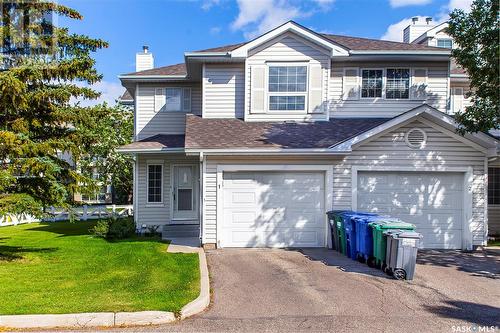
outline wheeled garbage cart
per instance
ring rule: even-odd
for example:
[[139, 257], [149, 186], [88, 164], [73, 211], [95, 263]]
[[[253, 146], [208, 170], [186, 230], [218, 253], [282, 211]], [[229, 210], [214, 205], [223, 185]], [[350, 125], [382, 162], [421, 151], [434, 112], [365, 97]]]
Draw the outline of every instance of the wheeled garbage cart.
[[387, 266], [386, 271], [394, 276], [397, 280], [412, 280], [414, 275], [416, 263], [418, 246], [421, 239], [422, 239], [422, 235], [417, 232], [405, 230], [392, 231], [384, 233], [387, 238], [387, 255], [386, 260]]
[[386, 262], [386, 238], [383, 233], [389, 230], [396, 229], [414, 231], [415, 227], [413, 224], [407, 223], [400, 220], [386, 217], [373, 217], [369, 225], [372, 229], [373, 237], [373, 255], [375, 259], [375, 266], [382, 267], [383, 270], [385, 270]]

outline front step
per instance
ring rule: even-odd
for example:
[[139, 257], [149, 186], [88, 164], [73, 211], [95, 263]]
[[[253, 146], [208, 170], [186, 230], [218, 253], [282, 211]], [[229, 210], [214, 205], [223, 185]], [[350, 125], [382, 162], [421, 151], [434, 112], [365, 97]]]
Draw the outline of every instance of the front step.
[[162, 239], [183, 238], [188, 238], [199, 237], [199, 233], [200, 229], [199, 224], [170, 224], [163, 226], [162, 235]]

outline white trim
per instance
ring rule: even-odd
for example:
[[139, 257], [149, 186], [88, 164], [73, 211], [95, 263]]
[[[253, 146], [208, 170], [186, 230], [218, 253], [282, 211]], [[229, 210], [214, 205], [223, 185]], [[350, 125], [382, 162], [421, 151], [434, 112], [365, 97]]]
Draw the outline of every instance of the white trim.
[[329, 41], [325, 38], [299, 25], [292, 21], [286, 23], [262, 35], [253, 40], [230, 52], [232, 57], [247, 57], [250, 50], [284, 33], [288, 32], [292, 32], [314, 43], [318, 44], [331, 51], [331, 56], [346, 56], [349, 54], [347, 50]]
[[205, 118], [205, 103], [206, 105], [205, 99], [206, 95], [205, 90], [205, 75], [206, 67], [205, 69], [206, 64], [204, 62], [202, 65], [202, 75], [201, 82], [202, 88], [201, 86], [201, 91], [202, 97], [201, 95], [202, 103], [202, 111], [201, 109], [202, 118]]
[[[223, 192], [222, 188], [223, 180], [223, 172], [254, 171], [279, 171], [283, 172], [304, 171], [313, 171], [324, 172], [325, 190], [325, 212], [332, 209], [333, 205], [333, 165], [309, 165], [287, 164], [260, 164], [256, 165], [242, 164], [217, 164], [217, 178], [216, 189], [217, 193], [216, 210], [216, 239], [217, 247], [220, 247], [222, 231], [223, 203]], [[325, 235], [324, 246], [327, 247], [330, 241], [329, 236], [329, 227], [327, 217], [325, 213]]]
[[[146, 207], [163, 206], [164, 204], [164, 174], [165, 170], [164, 165], [164, 161], [162, 160], [146, 160]], [[160, 165], [161, 167], [161, 201], [157, 202], [150, 202], [149, 199], [149, 166], [151, 165], [156, 165], [154, 166]]]
[[138, 155], [134, 155], [133, 172], [133, 198], [134, 222], [136, 225], [136, 229], [138, 226], [138, 218], [139, 214], [138, 209], [138, 194], [137, 192], [139, 188], [138, 184], [139, 164], [139, 157]]
[[489, 205], [488, 202], [488, 196], [489, 174], [489, 168], [488, 157], [485, 157], [484, 164], [484, 175], [483, 184], [484, 190], [483, 188], [484, 202], [484, 216], [483, 220], [484, 228], [484, 233], [483, 238], [482, 245], [487, 245], [488, 236], [489, 232], [489, 219], [488, 215], [489, 213], [488, 209], [496, 205]]
[[444, 55], [451, 56], [451, 50], [443, 49], [443, 51], [433, 50], [432, 51], [428, 50], [421, 50], [415, 49], [417, 50], [398, 50], [400, 51], [392, 50], [353, 50], [349, 51], [350, 54], [355, 55], [372, 55], [370, 54], [376, 55], [380, 54], [387, 55], [403, 55], [408, 54], [423, 55]]
[[418, 172], [422, 173], [433, 172], [437, 172], [450, 173], [455, 172], [464, 174], [464, 185], [463, 189], [464, 195], [463, 200], [462, 229], [462, 249], [467, 250], [472, 250], [473, 243], [471, 226], [473, 213], [473, 195], [472, 191], [473, 185], [473, 167], [423, 167], [397, 166], [391, 165], [389, 166], [352, 166], [351, 171], [351, 198], [352, 210], [356, 212], [358, 204], [357, 200], [358, 190], [358, 172], [361, 171], [394, 172]]
[[183, 148], [117, 148], [116, 151], [122, 153], [173, 153], [183, 152], [186, 150]]

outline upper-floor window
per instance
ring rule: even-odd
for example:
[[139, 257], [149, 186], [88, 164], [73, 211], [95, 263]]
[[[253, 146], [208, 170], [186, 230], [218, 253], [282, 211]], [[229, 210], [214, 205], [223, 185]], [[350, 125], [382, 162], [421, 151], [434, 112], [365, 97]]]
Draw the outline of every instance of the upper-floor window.
[[165, 92], [166, 98], [165, 111], [191, 111], [191, 88], [186, 88], [168, 87]]
[[305, 110], [305, 105], [307, 90], [307, 66], [269, 66], [269, 73], [268, 87], [269, 97], [269, 110], [293, 110], [291, 111]]
[[437, 47], [446, 48], [447, 48], [451, 49], [453, 47], [453, 43], [452, 39], [437, 39]]
[[367, 70], [362, 70], [362, 77], [361, 98], [371, 98], [382, 97], [383, 81], [383, 70], [375, 69], [371, 69]]
[[400, 68], [396, 69], [392, 68], [388, 68], [386, 76], [386, 99], [409, 99], [410, 77], [410, 69], [406, 68]]

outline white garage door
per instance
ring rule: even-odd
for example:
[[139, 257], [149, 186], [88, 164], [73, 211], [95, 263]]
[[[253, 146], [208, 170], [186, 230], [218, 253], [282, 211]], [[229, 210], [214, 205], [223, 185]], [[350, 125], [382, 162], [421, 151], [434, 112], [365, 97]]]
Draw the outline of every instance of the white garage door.
[[464, 202], [463, 189], [464, 177], [463, 173], [427, 172], [429, 173], [405, 172], [360, 172], [358, 174], [358, 187], [357, 202], [358, 210], [376, 212], [396, 217], [416, 225], [417, 231], [423, 234], [423, 248], [458, 249], [462, 248], [462, 211]]
[[219, 227], [220, 235], [219, 239], [221, 247], [325, 247], [325, 232], [324, 177], [323, 173], [313, 172], [223, 172], [223, 214], [222, 223]]

